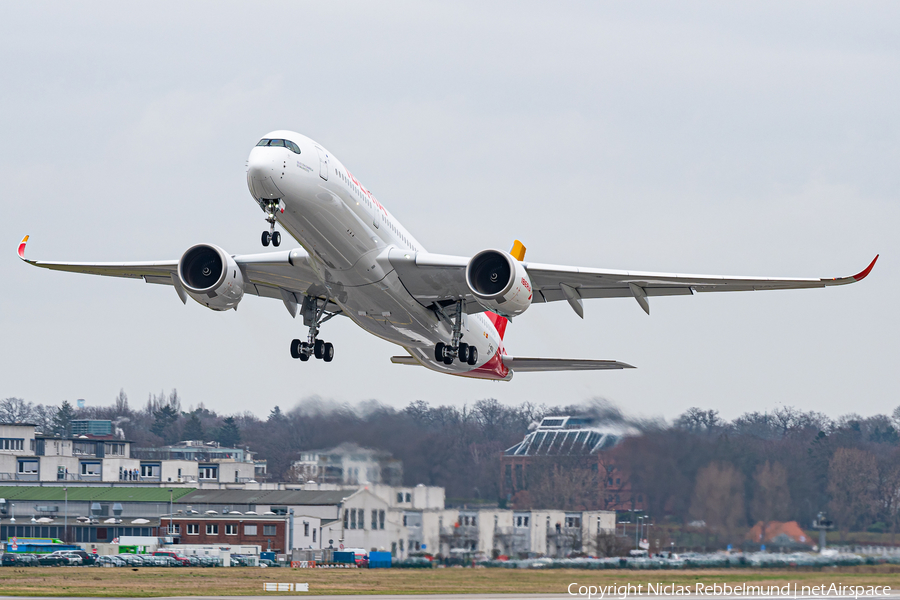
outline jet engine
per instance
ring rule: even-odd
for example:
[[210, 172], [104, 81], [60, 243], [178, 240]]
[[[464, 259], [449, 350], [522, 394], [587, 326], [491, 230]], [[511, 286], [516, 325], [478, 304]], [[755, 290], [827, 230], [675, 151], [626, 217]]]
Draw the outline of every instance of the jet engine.
[[188, 249], [179, 260], [177, 273], [181, 284], [188, 295], [199, 303], [213, 310], [222, 311], [236, 308], [243, 295], [244, 278], [233, 258], [218, 247], [210, 244], [198, 244]]
[[533, 295], [530, 278], [522, 263], [503, 251], [490, 249], [479, 252], [470, 260], [466, 269], [466, 279], [468, 287], [484, 307], [503, 316], [512, 317], [521, 314], [530, 306]]

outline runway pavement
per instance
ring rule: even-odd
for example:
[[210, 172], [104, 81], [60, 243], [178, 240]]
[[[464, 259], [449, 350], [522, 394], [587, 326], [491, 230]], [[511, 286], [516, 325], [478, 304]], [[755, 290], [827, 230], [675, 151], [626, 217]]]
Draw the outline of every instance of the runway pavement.
[[[431, 595], [418, 594], [414, 595], [391, 594], [355, 595], [317, 595], [306, 593], [296, 593], [288, 595], [270, 594], [254, 596], [208, 596], [160, 597], [155, 600], [218, 600], [222, 598], [231, 598], [243, 600], [279, 600], [300, 598], [318, 600], [500, 600], [567, 600], [586, 599], [587, 595], [553, 594], [469, 594], [449, 595], [445, 594]], [[800, 599], [805, 600], [856, 599], [855, 595], [850, 594], [834, 595], [801, 595], [798, 590], [797, 596], [790, 594], [786, 595], [764, 594], [760, 595], [730, 594], [674, 595], [652, 594], [630, 594], [628, 598], [650, 599], [655, 598], [669, 598], [681, 600], [701, 600], [742, 598], [748, 600], [772, 600], [780, 598], [787, 600]], [[900, 576], [896, 587], [890, 590], [887, 594], [869, 595], [859, 595], [858, 598], [878, 598], [888, 600], [900, 600]], [[38, 597], [28, 596], [29, 600], [59, 600], [66, 597], [55, 596], [51, 597]], [[621, 600], [624, 596], [614, 595], [606, 595], [603, 600]], [[112, 600], [109, 598], [92, 598], [78, 597], [77, 600]], [[0, 596], [0, 600], [18, 599], [23, 597]]]

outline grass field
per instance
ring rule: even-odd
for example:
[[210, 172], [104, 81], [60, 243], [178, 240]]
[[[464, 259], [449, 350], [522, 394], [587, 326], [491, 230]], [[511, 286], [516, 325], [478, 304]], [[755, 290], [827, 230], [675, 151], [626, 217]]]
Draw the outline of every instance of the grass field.
[[309, 583], [310, 594], [368, 594], [407, 593], [411, 594], [526, 593], [566, 594], [567, 585], [574, 582], [585, 585], [672, 583], [684, 585], [721, 583], [736, 584], [751, 582], [782, 586], [796, 582], [800, 585], [817, 585], [835, 583], [846, 585], [884, 585], [900, 587], [900, 565], [881, 565], [811, 570], [728, 570], [635, 571], [533, 570], [451, 568], [443, 569], [328, 570], [237, 568], [192, 569], [188, 568], [80, 568], [76, 567], [0, 568], [0, 595], [37, 596], [115, 596], [138, 597], [211, 595], [224, 596], [263, 595], [263, 582]]

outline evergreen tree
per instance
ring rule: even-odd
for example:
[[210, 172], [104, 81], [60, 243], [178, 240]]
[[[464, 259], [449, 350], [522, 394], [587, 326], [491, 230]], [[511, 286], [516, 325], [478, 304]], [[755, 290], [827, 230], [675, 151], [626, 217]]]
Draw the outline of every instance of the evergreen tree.
[[286, 418], [277, 404], [270, 412], [267, 421], [273, 423], [284, 421]]
[[153, 413], [154, 421], [150, 428], [151, 432], [162, 438], [168, 443], [172, 443], [178, 439], [178, 432], [174, 426], [179, 418], [179, 413], [170, 405], [165, 405]]
[[64, 437], [67, 437], [71, 435], [71, 422], [75, 417], [75, 412], [69, 401], [64, 401], [56, 413], [53, 419], [53, 432]]
[[198, 416], [197, 411], [194, 411], [190, 413], [184, 426], [183, 435], [182, 437], [186, 440], [203, 440], [204, 436], [204, 432], [202, 424]]
[[216, 440], [222, 447], [236, 447], [240, 442], [241, 438], [239, 429], [234, 417], [229, 416], [223, 420], [222, 426], [217, 431]]

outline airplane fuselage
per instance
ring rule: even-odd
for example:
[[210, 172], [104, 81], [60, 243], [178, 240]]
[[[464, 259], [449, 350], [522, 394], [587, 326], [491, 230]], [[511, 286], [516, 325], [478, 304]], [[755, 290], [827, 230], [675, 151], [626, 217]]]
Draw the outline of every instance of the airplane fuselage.
[[293, 146], [257, 146], [250, 152], [247, 175], [250, 192], [261, 207], [268, 201], [280, 200], [277, 221], [309, 254], [309, 263], [322, 284], [321, 296], [329, 298], [355, 323], [372, 334], [403, 347], [421, 364], [436, 371], [479, 378], [503, 380], [512, 377], [500, 358], [504, 351], [499, 328], [505, 327], [505, 319], [491, 313], [468, 314], [462, 324], [463, 341], [479, 350], [476, 365], [463, 364], [457, 361], [450, 365], [435, 361], [433, 349], [438, 342], [450, 342], [452, 333], [450, 322], [433, 309], [422, 305], [404, 287], [390, 261], [391, 253], [409, 258], [426, 250], [353, 175], [336, 157], [321, 145], [298, 133], [287, 131], [274, 131], [263, 139], [289, 140]]

